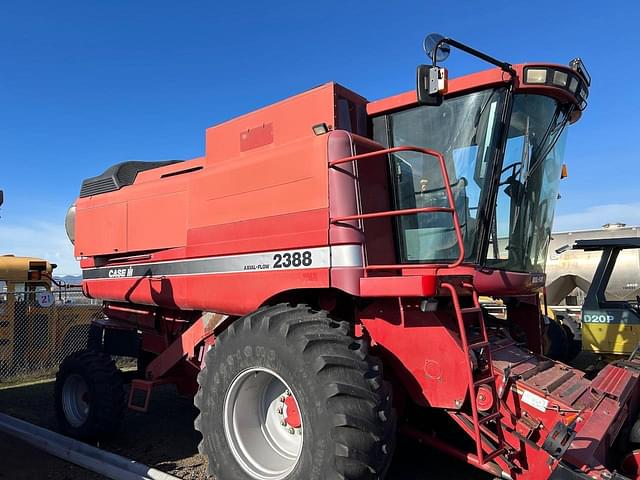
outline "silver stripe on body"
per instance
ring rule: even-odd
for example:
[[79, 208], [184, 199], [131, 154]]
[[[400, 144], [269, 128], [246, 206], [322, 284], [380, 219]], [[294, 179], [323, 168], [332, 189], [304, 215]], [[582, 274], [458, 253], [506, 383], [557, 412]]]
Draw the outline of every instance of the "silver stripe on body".
[[363, 256], [362, 247], [359, 245], [341, 245], [330, 247], [331, 255], [331, 267], [363, 267]]
[[272, 271], [298, 269], [307, 269], [335, 267], [363, 267], [362, 250], [359, 245], [342, 245], [338, 246], [276, 251], [181, 260], [174, 260], [162, 262], [153, 262], [84, 269], [82, 278], [86, 280], [99, 279], [111, 279], [167, 276], [178, 276], [229, 273], [244, 273], [260, 271]]

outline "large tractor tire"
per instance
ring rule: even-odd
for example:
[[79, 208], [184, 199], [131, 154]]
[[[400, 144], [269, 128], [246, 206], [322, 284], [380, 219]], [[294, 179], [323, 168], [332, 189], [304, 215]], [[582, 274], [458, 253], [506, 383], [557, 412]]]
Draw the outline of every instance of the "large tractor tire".
[[569, 352], [569, 340], [564, 328], [555, 320], [548, 318], [543, 332], [543, 351], [544, 355], [551, 359], [559, 361], [567, 361]]
[[580, 333], [580, 326], [574, 318], [568, 315], [563, 314], [555, 315], [564, 330], [569, 343], [567, 362], [575, 359], [582, 350], [582, 343]]
[[368, 343], [354, 338], [347, 322], [335, 320], [326, 312], [312, 310], [309, 306], [281, 304], [264, 308], [233, 323], [217, 338], [215, 346], [206, 354], [206, 365], [198, 376], [199, 390], [194, 401], [201, 412], [194, 424], [203, 437], [198, 449], [209, 459], [209, 473], [217, 478], [238, 480], [257, 479], [263, 480], [378, 479], [384, 477], [394, 449], [396, 418], [392, 405], [390, 386], [383, 380], [380, 362], [368, 354]]
[[575, 336], [571, 329], [565, 325], [562, 325], [569, 342], [567, 358], [566, 361], [568, 362], [573, 360], [579, 355], [582, 350], [582, 344], [581, 340], [576, 340]]
[[125, 395], [121, 373], [109, 355], [98, 351], [83, 350], [71, 354], [63, 360], [56, 377], [54, 394], [56, 415], [60, 430], [66, 435], [88, 441], [94, 441], [112, 435], [119, 427], [125, 411]]

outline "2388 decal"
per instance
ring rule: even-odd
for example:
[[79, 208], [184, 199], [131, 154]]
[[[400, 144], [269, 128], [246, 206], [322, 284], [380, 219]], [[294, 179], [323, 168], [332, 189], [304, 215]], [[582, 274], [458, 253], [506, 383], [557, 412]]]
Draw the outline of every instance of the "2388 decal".
[[273, 269], [286, 268], [309, 267], [313, 262], [311, 251], [297, 251], [292, 253], [288, 252], [274, 254], [273, 259]]

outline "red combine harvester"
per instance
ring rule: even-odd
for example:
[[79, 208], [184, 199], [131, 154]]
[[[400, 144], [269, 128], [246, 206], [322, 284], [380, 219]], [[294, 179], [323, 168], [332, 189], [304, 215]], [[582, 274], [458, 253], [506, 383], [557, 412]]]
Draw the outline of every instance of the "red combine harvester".
[[[560, 178], [567, 126], [578, 120], [586, 105], [590, 79], [579, 58], [568, 66], [545, 64], [509, 65], [451, 39], [430, 35], [424, 43], [433, 63], [418, 67], [418, 90], [371, 102], [333, 82], [208, 129], [204, 156], [186, 161], [124, 162], [85, 182], [67, 221], [83, 271], [84, 292], [104, 302], [105, 319], [93, 323], [88, 350], [70, 355], [61, 366], [56, 385], [56, 406], [62, 429], [68, 434], [91, 439], [113, 432], [126, 406], [145, 412], [154, 386], [173, 382], [181, 393], [193, 395], [200, 414], [195, 424], [203, 438], [200, 449], [208, 458], [210, 472], [220, 479], [382, 479], [391, 461], [397, 430], [503, 479], [624, 479], [617, 469], [636, 479], [634, 444], [639, 438], [640, 362], [632, 359], [611, 364], [589, 380], [583, 372], [542, 357], [539, 294], [544, 284], [544, 265]], [[440, 63], [454, 46], [497, 67], [449, 81]], [[122, 377], [111, 360], [112, 355], [137, 357], [139, 368], [126, 401]], [[486, 316], [477, 299], [480, 294], [502, 299], [507, 306], [507, 320]]]

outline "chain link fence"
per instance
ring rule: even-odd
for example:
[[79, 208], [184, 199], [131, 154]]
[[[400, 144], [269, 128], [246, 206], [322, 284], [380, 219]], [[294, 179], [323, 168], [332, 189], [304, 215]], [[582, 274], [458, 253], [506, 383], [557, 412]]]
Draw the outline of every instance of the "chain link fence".
[[101, 302], [86, 298], [79, 287], [66, 287], [49, 292], [45, 290], [33, 291], [0, 292], [0, 384], [49, 376], [55, 373], [63, 358], [72, 352], [86, 348], [90, 323], [93, 319], [102, 317]]

